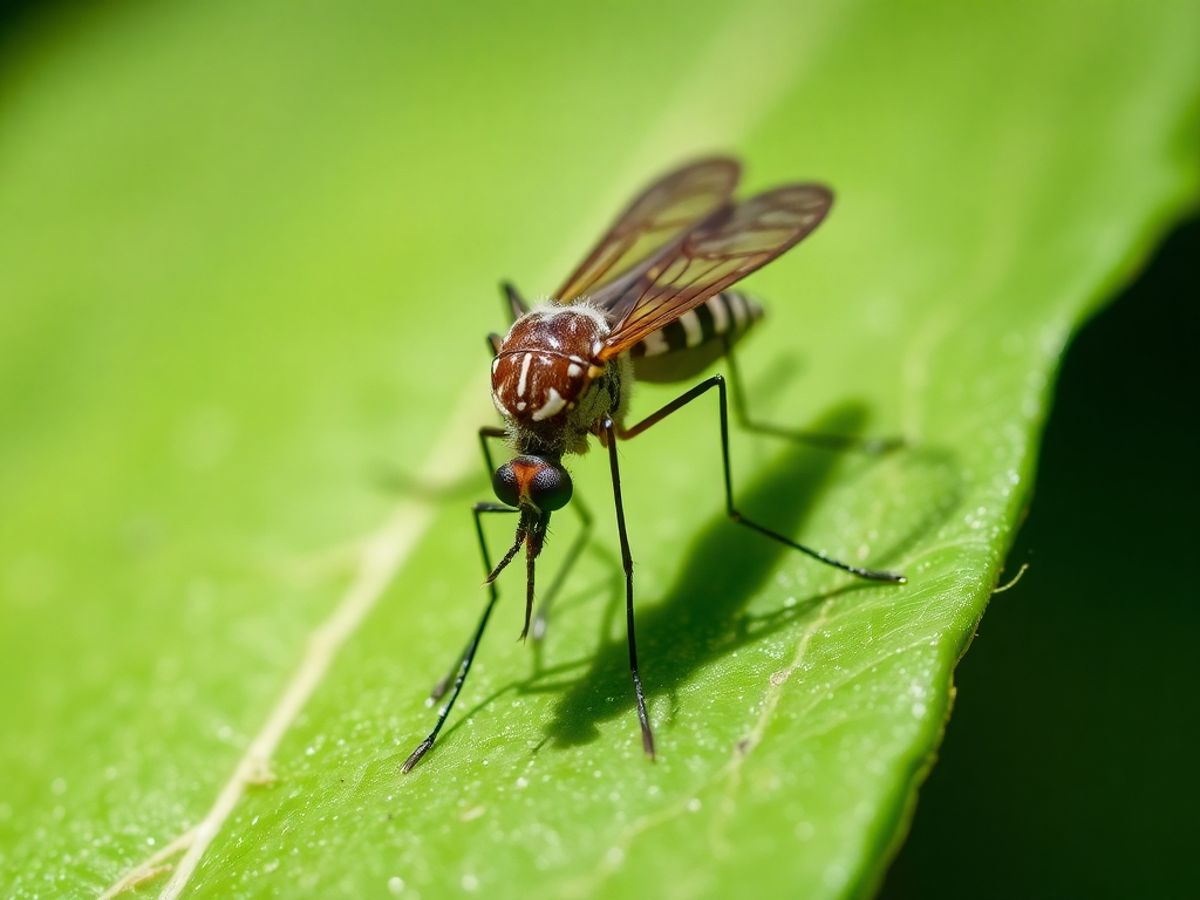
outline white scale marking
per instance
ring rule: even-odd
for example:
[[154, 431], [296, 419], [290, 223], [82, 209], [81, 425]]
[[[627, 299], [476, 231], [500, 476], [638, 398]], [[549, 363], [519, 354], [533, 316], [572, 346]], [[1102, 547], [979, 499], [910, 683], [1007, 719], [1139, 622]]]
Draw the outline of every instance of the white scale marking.
[[679, 321], [685, 331], [686, 346], [690, 348], [699, 344], [703, 340], [702, 328], [701, 324], [694, 310], [689, 310], [680, 317]]
[[547, 399], [543, 406], [532, 414], [533, 421], [540, 421], [552, 417], [566, 407], [566, 401], [554, 388], [550, 388], [548, 392]]
[[724, 334], [728, 326], [729, 318], [725, 302], [722, 295], [718, 294], [708, 300], [707, 305], [712, 315], [714, 331], [717, 334]]
[[532, 358], [532, 354], [526, 353], [523, 358], [517, 389], [517, 395], [522, 398], [525, 394], [527, 383], [527, 378]]
[[645, 347], [645, 356], [652, 356], [667, 353], [670, 349], [664, 338], [661, 329], [653, 332], [648, 335], [642, 340]]
[[568, 367], [567, 373], [570, 378], [577, 378], [583, 374], [583, 368], [579, 365], [575, 363], [571, 363]]

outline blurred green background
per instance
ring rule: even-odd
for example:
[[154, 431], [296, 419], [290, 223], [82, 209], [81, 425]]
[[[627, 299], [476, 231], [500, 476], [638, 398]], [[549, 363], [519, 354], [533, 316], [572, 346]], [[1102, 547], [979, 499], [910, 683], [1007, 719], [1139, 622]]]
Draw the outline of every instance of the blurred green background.
[[[0, 893], [23, 896], [155, 895], [180, 871], [196, 896], [628, 895], [870, 895], [901, 840], [949, 707], [951, 675], [997, 580], [1033, 487], [1033, 510], [1002, 577], [1030, 561], [1024, 580], [996, 600], [959, 672], [954, 718], [907, 843], [882, 887], [886, 896], [1183, 894], [1194, 726], [1188, 573], [1194, 459], [1195, 225], [1178, 232], [1135, 288], [1083, 330], [1053, 394], [1054, 373], [1071, 332], [1136, 276], [1174, 222], [1196, 210], [1200, 11], [1194, 3], [811, 3], [520, 4], [473, 9], [410, 4], [127, 3], [7, 5], [0, 45], [0, 793]], [[883, 460], [837, 459], [738, 438], [737, 479], [749, 508], [856, 561], [905, 567], [914, 583], [896, 594], [863, 589], [732, 532], [721, 516], [705, 411], [682, 416], [676, 431], [625, 451], [647, 675], [663, 756], [653, 768], [639, 758], [613, 601], [612, 538], [601, 528], [534, 668], [505, 607], [447, 738], [407, 781], [396, 769], [429, 722], [419, 698], [476, 616], [476, 562], [463, 503], [486, 492], [470, 430], [489, 416], [482, 334], [501, 325], [495, 281], [511, 276], [534, 296], [552, 287], [630, 191], [679, 158], [717, 148], [745, 156], [751, 189], [794, 177], [826, 177], [840, 193], [830, 225], [755, 280], [772, 313], [743, 362], [765, 418], [907, 435], [914, 451]], [[606, 522], [602, 462], [578, 461], [575, 480]], [[650, 387], [635, 401], [647, 409], [669, 395]], [[1054, 403], [1035, 489], [1036, 448]]]

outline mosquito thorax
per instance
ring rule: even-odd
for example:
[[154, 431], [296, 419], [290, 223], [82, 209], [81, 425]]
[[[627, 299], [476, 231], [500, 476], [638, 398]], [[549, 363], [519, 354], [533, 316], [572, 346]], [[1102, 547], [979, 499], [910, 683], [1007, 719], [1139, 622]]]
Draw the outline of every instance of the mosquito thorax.
[[515, 507], [532, 507], [542, 513], [550, 512], [560, 509], [570, 501], [573, 489], [571, 478], [559, 462], [532, 455], [522, 455], [500, 466], [493, 478], [493, 487], [497, 497], [505, 504]]
[[540, 307], [520, 317], [505, 336], [491, 365], [493, 403], [507, 421], [519, 451], [555, 454], [585, 451], [588, 435], [605, 416], [617, 417], [623, 408], [629, 378], [620, 377], [627, 363], [601, 360], [600, 355], [611, 328], [601, 312], [585, 304]]

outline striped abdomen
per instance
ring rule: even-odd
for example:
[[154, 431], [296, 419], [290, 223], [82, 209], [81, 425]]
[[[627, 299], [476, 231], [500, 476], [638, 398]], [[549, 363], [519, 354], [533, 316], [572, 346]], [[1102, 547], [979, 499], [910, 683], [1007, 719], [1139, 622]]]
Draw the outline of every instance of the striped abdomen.
[[629, 350], [637, 379], [652, 382], [665, 382], [689, 378], [699, 373], [724, 353], [726, 346], [736, 342], [763, 313], [762, 307], [743, 292], [727, 290], [716, 295], [636, 344]]

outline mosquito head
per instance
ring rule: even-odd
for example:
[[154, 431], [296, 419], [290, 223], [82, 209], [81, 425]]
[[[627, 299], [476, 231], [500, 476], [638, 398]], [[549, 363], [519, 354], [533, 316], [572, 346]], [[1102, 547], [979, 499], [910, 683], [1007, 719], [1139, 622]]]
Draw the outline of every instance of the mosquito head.
[[534, 455], [521, 455], [502, 465], [493, 476], [493, 487], [498, 498], [504, 503], [521, 510], [513, 545], [485, 579], [490, 584], [516, 555], [521, 546], [525, 546], [527, 575], [525, 624], [521, 634], [522, 640], [528, 633], [534, 597], [535, 562], [543, 547], [551, 514], [568, 503], [572, 494], [572, 482], [567, 472], [557, 461]]
[[572, 482], [566, 470], [558, 463], [538, 456], [525, 455], [517, 457], [501, 466], [493, 476], [493, 487], [497, 497], [505, 504], [541, 514], [546, 514], [564, 507], [572, 497]]

